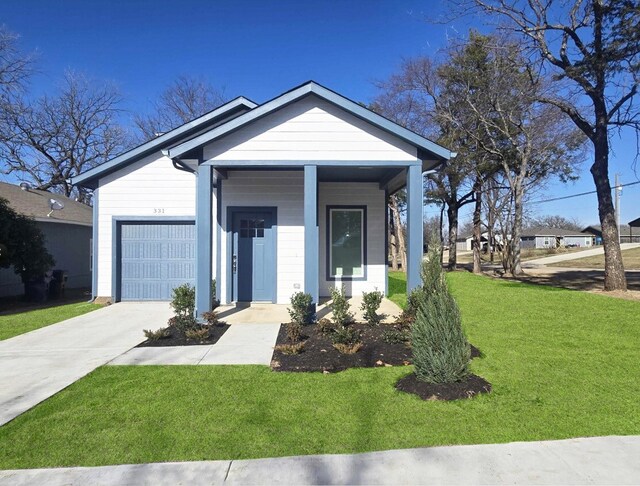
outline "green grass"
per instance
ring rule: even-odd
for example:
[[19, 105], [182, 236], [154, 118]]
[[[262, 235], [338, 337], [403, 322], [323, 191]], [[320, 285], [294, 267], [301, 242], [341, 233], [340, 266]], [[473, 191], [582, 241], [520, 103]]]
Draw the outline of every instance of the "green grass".
[[407, 301], [406, 288], [406, 273], [397, 271], [398, 272], [389, 272], [388, 277], [388, 298], [399, 306], [404, 309]]
[[81, 315], [97, 309], [102, 306], [84, 302], [39, 309], [4, 315], [0, 315], [0, 340], [4, 340], [27, 332], [59, 322], [69, 318]]
[[459, 303], [468, 337], [486, 356], [473, 361], [471, 370], [491, 381], [495, 390], [489, 395], [456, 402], [426, 402], [393, 389], [395, 381], [412, 370], [404, 367], [351, 370], [335, 374], [278, 373], [256, 366], [103, 367], [0, 429], [0, 468], [17, 468], [262, 457], [322, 453], [351, 453], [374, 450], [452, 444], [465, 444], [539, 440], [615, 434], [640, 434], [640, 366], [638, 360], [640, 303], [574, 291], [496, 280], [461, 272], [448, 275]]

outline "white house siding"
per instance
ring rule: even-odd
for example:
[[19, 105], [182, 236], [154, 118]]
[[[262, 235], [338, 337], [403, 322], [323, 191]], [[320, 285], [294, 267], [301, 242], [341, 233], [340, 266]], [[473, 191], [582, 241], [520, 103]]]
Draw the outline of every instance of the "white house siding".
[[225, 269], [228, 264], [227, 231], [227, 208], [231, 206], [264, 207], [277, 207], [277, 284], [276, 295], [277, 303], [284, 304], [289, 303], [292, 294], [304, 288], [304, 200], [303, 171], [229, 171], [227, 180], [223, 180], [222, 193], [222, 250], [221, 254], [222, 270], [221, 295], [224, 301], [227, 295], [227, 282]]
[[[348, 295], [359, 295], [364, 291], [385, 290], [387, 259], [385, 253], [385, 212], [386, 208], [385, 193], [377, 183], [319, 183], [319, 240], [320, 258], [319, 266], [320, 278], [320, 296], [328, 296], [332, 287], [344, 283]], [[327, 259], [326, 251], [327, 239], [327, 205], [349, 205], [360, 206], [367, 205], [367, 227], [366, 238], [367, 250], [366, 281], [327, 281], [326, 265]]]
[[572, 245], [576, 245], [580, 247], [590, 247], [592, 239], [590, 235], [588, 236], [564, 236], [564, 245], [567, 246]]
[[309, 97], [276, 112], [204, 147], [204, 159], [221, 161], [272, 160], [291, 160], [295, 161], [316, 160], [340, 160], [415, 161], [417, 154], [416, 148], [316, 97]]
[[100, 179], [98, 193], [98, 284], [97, 295], [105, 297], [112, 296], [112, 256], [115, 250], [112, 246], [112, 222], [114, 216], [131, 216], [161, 220], [173, 217], [184, 217], [195, 218], [195, 195], [196, 175], [175, 169], [170, 159], [158, 152]]

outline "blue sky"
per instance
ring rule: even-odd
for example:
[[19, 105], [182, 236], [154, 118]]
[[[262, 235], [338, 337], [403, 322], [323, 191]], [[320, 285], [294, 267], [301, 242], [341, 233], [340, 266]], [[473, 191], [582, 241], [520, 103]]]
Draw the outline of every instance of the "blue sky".
[[[441, 14], [441, 3], [427, 0], [297, 1], [282, 0], [264, 1], [235, 0], [183, 1], [144, 0], [26, 1], [0, 3], [0, 22], [21, 36], [21, 46], [28, 51], [37, 50], [40, 73], [32, 83], [33, 92], [49, 92], [66, 69], [78, 70], [91, 77], [116, 82], [125, 98], [124, 107], [130, 115], [148, 109], [150, 101], [181, 73], [205, 78], [231, 96], [242, 95], [260, 103], [309, 79], [313, 79], [357, 101], [369, 102], [377, 93], [372, 81], [385, 78], [397, 69], [402, 57], [434, 54], [450, 37], [465, 33], [467, 27], [463, 22], [441, 26], [426, 21]], [[559, 214], [577, 218], [585, 224], [598, 222], [595, 195], [534, 206], [540, 214]], [[612, 140], [611, 175], [619, 171], [623, 183], [639, 180], [631, 167], [636, 154], [635, 135], [630, 131]], [[568, 185], [551, 183], [539, 199], [593, 190], [587, 159], [579, 181]], [[624, 190], [621, 207], [623, 223], [640, 216], [640, 184]], [[426, 208], [428, 214], [436, 211], [432, 208]]]

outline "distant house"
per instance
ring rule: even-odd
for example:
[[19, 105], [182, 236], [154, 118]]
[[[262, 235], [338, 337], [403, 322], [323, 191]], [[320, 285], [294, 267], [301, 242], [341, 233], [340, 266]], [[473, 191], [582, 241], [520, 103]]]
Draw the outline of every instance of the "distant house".
[[524, 229], [521, 239], [521, 248], [534, 248], [539, 249], [546, 248], [569, 247], [590, 247], [593, 243], [593, 238], [591, 234], [586, 234], [582, 232], [560, 228], [540, 227], [529, 228]]
[[[92, 227], [92, 208], [62, 195], [34, 189], [23, 189], [16, 185], [0, 182], [0, 197], [9, 201], [9, 205], [17, 212], [33, 218], [45, 237], [47, 249], [56, 261], [55, 269], [67, 270], [68, 274], [67, 288], [91, 288], [91, 249]], [[25, 291], [19, 275], [15, 274], [13, 267], [6, 269], [0, 269], [0, 296], [20, 295]], [[63, 209], [52, 210], [52, 199], [64, 205]]]
[[[640, 228], [640, 217], [627, 225], [621, 224], [620, 227], [620, 242], [623, 243], [640, 242], [640, 230], [636, 230], [636, 234], [633, 234], [633, 227]], [[595, 245], [602, 245], [602, 232], [601, 225], [589, 225], [582, 232], [593, 235]]]
[[[459, 236], [456, 240], [456, 247], [457, 251], [473, 251], [472, 243], [473, 239], [473, 234], [464, 234]], [[488, 233], [484, 232], [481, 236], [481, 243], [484, 250], [488, 241]]]

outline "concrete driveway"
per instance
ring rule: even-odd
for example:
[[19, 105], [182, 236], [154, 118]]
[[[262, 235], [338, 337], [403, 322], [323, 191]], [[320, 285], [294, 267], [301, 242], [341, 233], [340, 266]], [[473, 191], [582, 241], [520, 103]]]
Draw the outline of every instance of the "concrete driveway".
[[163, 326], [172, 313], [167, 302], [137, 302], [116, 304], [0, 342], [0, 425], [4, 424], [83, 377], [98, 367], [105, 364], [144, 340], [143, 329], [154, 329]]

